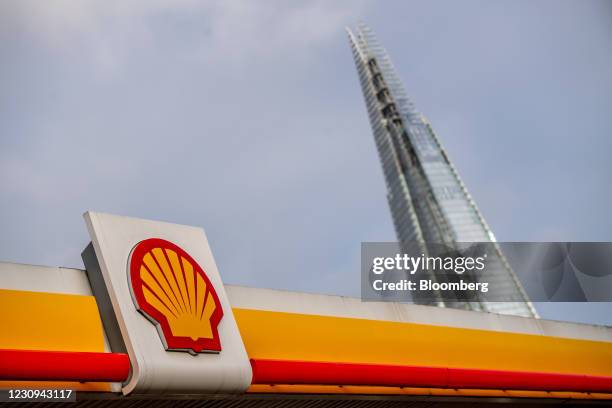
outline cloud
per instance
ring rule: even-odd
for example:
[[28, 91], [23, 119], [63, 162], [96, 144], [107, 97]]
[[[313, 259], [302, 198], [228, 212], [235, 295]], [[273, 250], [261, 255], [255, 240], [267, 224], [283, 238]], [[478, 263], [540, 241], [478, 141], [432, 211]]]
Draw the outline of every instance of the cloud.
[[281, 56], [288, 58], [301, 58], [314, 46], [330, 41], [338, 33], [338, 27], [353, 21], [361, 15], [365, 4], [364, 0], [328, 2], [324, 1], [294, 2], [273, 1], [267, 2], [233, 1], [158, 0], [152, 1], [139, 0], [130, 2], [87, 0], [76, 2], [65, 0], [42, 2], [27, 0], [4, 3], [1, 21], [16, 30], [25, 33], [54, 51], [85, 60], [102, 76], [114, 75], [133, 55], [143, 51], [163, 48], [171, 40], [178, 58], [192, 58], [201, 59], [210, 64], [223, 63], [225, 69], [242, 67], [248, 68], [251, 63]]
[[[606, 206], [612, 196], [606, 177], [610, 172], [610, 71], [609, 26], [594, 1], [542, 7], [539, 2], [518, 4], [430, 2], [312, 1], [106, 1], [102, 0], [56, 1], [14, 0], [0, 3], [0, 260], [81, 267], [80, 252], [89, 241], [80, 214], [89, 209], [205, 227], [225, 281], [230, 283], [358, 295], [359, 242], [394, 240], [383, 177], [343, 27], [363, 19], [374, 28], [391, 55], [410, 95], [432, 124], [499, 239], [545, 239], [556, 232], [582, 239], [611, 239]], [[507, 214], [507, 200], [521, 213]], [[501, 179], [504, 186], [489, 187]]]
[[[6, 259], [80, 266], [79, 254], [86, 237], [79, 214], [89, 209], [202, 225], [215, 237], [220, 259], [229, 271], [225, 275], [230, 281], [284, 287], [297, 278], [278, 265], [294, 268], [306, 285], [317, 287], [311, 276], [301, 273], [309, 268], [299, 261], [305, 249], [315, 258], [331, 254], [317, 250], [321, 239], [344, 235], [345, 230], [329, 231], [322, 226], [342, 207], [355, 206], [347, 192], [360, 193], [359, 183], [340, 184], [328, 176], [333, 173], [348, 180], [364, 162], [360, 156], [342, 155], [349, 143], [357, 153], [368, 152], [368, 162], [377, 166], [365, 115], [357, 122], [350, 120], [350, 110], [336, 102], [344, 99], [341, 92], [327, 92], [338, 87], [337, 68], [318, 57], [322, 53], [340, 54], [342, 80], [356, 96], [351, 104], [363, 114], [363, 106], [342, 27], [359, 19], [365, 7], [363, 3], [286, 2], [139, 2], [129, 3], [99, 2], [18, 3], [1, 15], [12, 23], [10, 31], [1, 34], [16, 41], [4, 51], [11, 62], [1, 77], [11, 88], [11, 113], [4, 111], [4, 131], [12, 136], [0, 140], [0, 182], [8, 187], [2, 191], [3, 222], [15, 233], [2, 238], [0, 254]], [[362, 201], [366, 207], [372, 198], [386, 210], [382, 183], [379, 192]], [[350, 210], [343, 222], [350, 229]], [[381, 211], [381, 216], [389, 227], [388, 215]], [[381, 182], [379, 170], [371, 175]], [[28, 43], [25, 53], [18, 45]]]

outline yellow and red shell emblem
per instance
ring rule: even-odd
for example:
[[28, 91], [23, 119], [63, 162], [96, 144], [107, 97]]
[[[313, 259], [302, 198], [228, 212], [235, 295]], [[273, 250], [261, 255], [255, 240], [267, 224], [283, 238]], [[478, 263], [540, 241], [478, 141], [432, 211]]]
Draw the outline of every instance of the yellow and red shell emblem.
[[129, 280], [134, 301], [138, 310], [157, 326], [158, 331], [167, 350], [187, 351], [192, 353], [209, 352], [221, 352], [221, 346], [218, 330], [218, 326], [223, 316], [221, 305], [214, 288], [204, 271], [186, 251], [170, 242], [156, 237], [139, 242], [132, 251], [129, 263]]

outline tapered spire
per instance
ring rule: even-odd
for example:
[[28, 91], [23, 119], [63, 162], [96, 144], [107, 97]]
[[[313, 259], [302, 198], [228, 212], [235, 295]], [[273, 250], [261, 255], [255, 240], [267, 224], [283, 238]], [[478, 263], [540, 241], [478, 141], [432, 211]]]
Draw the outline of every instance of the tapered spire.
[[[398, 241], [404, 245], [417, 243], [424, 252], [432, 251], [430, 244], [439, 243], [452, 246], [464, 242], [495, 242], [495, 238], [450, 160], [440, 141], [427, 120], [417, 110], [407, 95], [388, 54], [369, 27], [361, 22], [354, 31], [347, 27], [349, 40], [360, 81], [387, 187], [387, 197]], [[535, 317], [536, 313], [515, 274], [496, 244], [497, 256], [489, 264], [491, 286], [501, 292], [499, 298], [521, 299], [521, 302], [465, 302], [458, 298], [454, 301], [442, 300], [440, 295], [436, 301], [413, 299], [418, 303], [433, 303], [441, 306], [463, 308]]]

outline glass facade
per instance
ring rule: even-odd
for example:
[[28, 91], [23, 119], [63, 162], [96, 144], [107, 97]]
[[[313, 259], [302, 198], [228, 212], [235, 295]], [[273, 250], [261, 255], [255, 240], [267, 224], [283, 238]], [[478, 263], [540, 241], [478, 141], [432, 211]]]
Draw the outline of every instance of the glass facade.
[[[474, 242], [495, 242], [495, 238], [468, 192], [427, 120], [417, 111], [408, 97], [388, 55], [367, 26], [360, 24], [355, 31], [348, 30], [349, 38], [387, 187], [387, 197], [399, 244], [417, 242], [424, 253], [431, 253], [427, 243], [441, 243], [452, 246], [457, 243]], [[439, 298], [435, 304], [441, 306], [536, 317], [536, 313], [515, 274], [499, 249], [496, 257], [489, 260], [486, 277], [489, 287], [498, 292], [491, 298], [507, 298], [513, 300], [507, 302], [463, 301], [459, 299], [452, 300]], [[414, 302], [432, 304], [430, 300], [422, 301], [416, 296]], [[445, 280], [440, 274], [433, 279]]]

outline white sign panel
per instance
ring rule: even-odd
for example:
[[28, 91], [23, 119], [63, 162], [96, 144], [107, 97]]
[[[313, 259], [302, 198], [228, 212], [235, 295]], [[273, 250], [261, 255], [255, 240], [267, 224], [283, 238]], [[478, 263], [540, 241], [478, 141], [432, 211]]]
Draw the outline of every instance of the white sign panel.
[[131, 377], [123, 386], [123, 393], [243, 393], [251, 382], [252, 373], [250, 363], [204, 231], [200, 228], [91, 212], [84, 214], [105, 289], [108, 293], [121, 335], [132, 365]]

